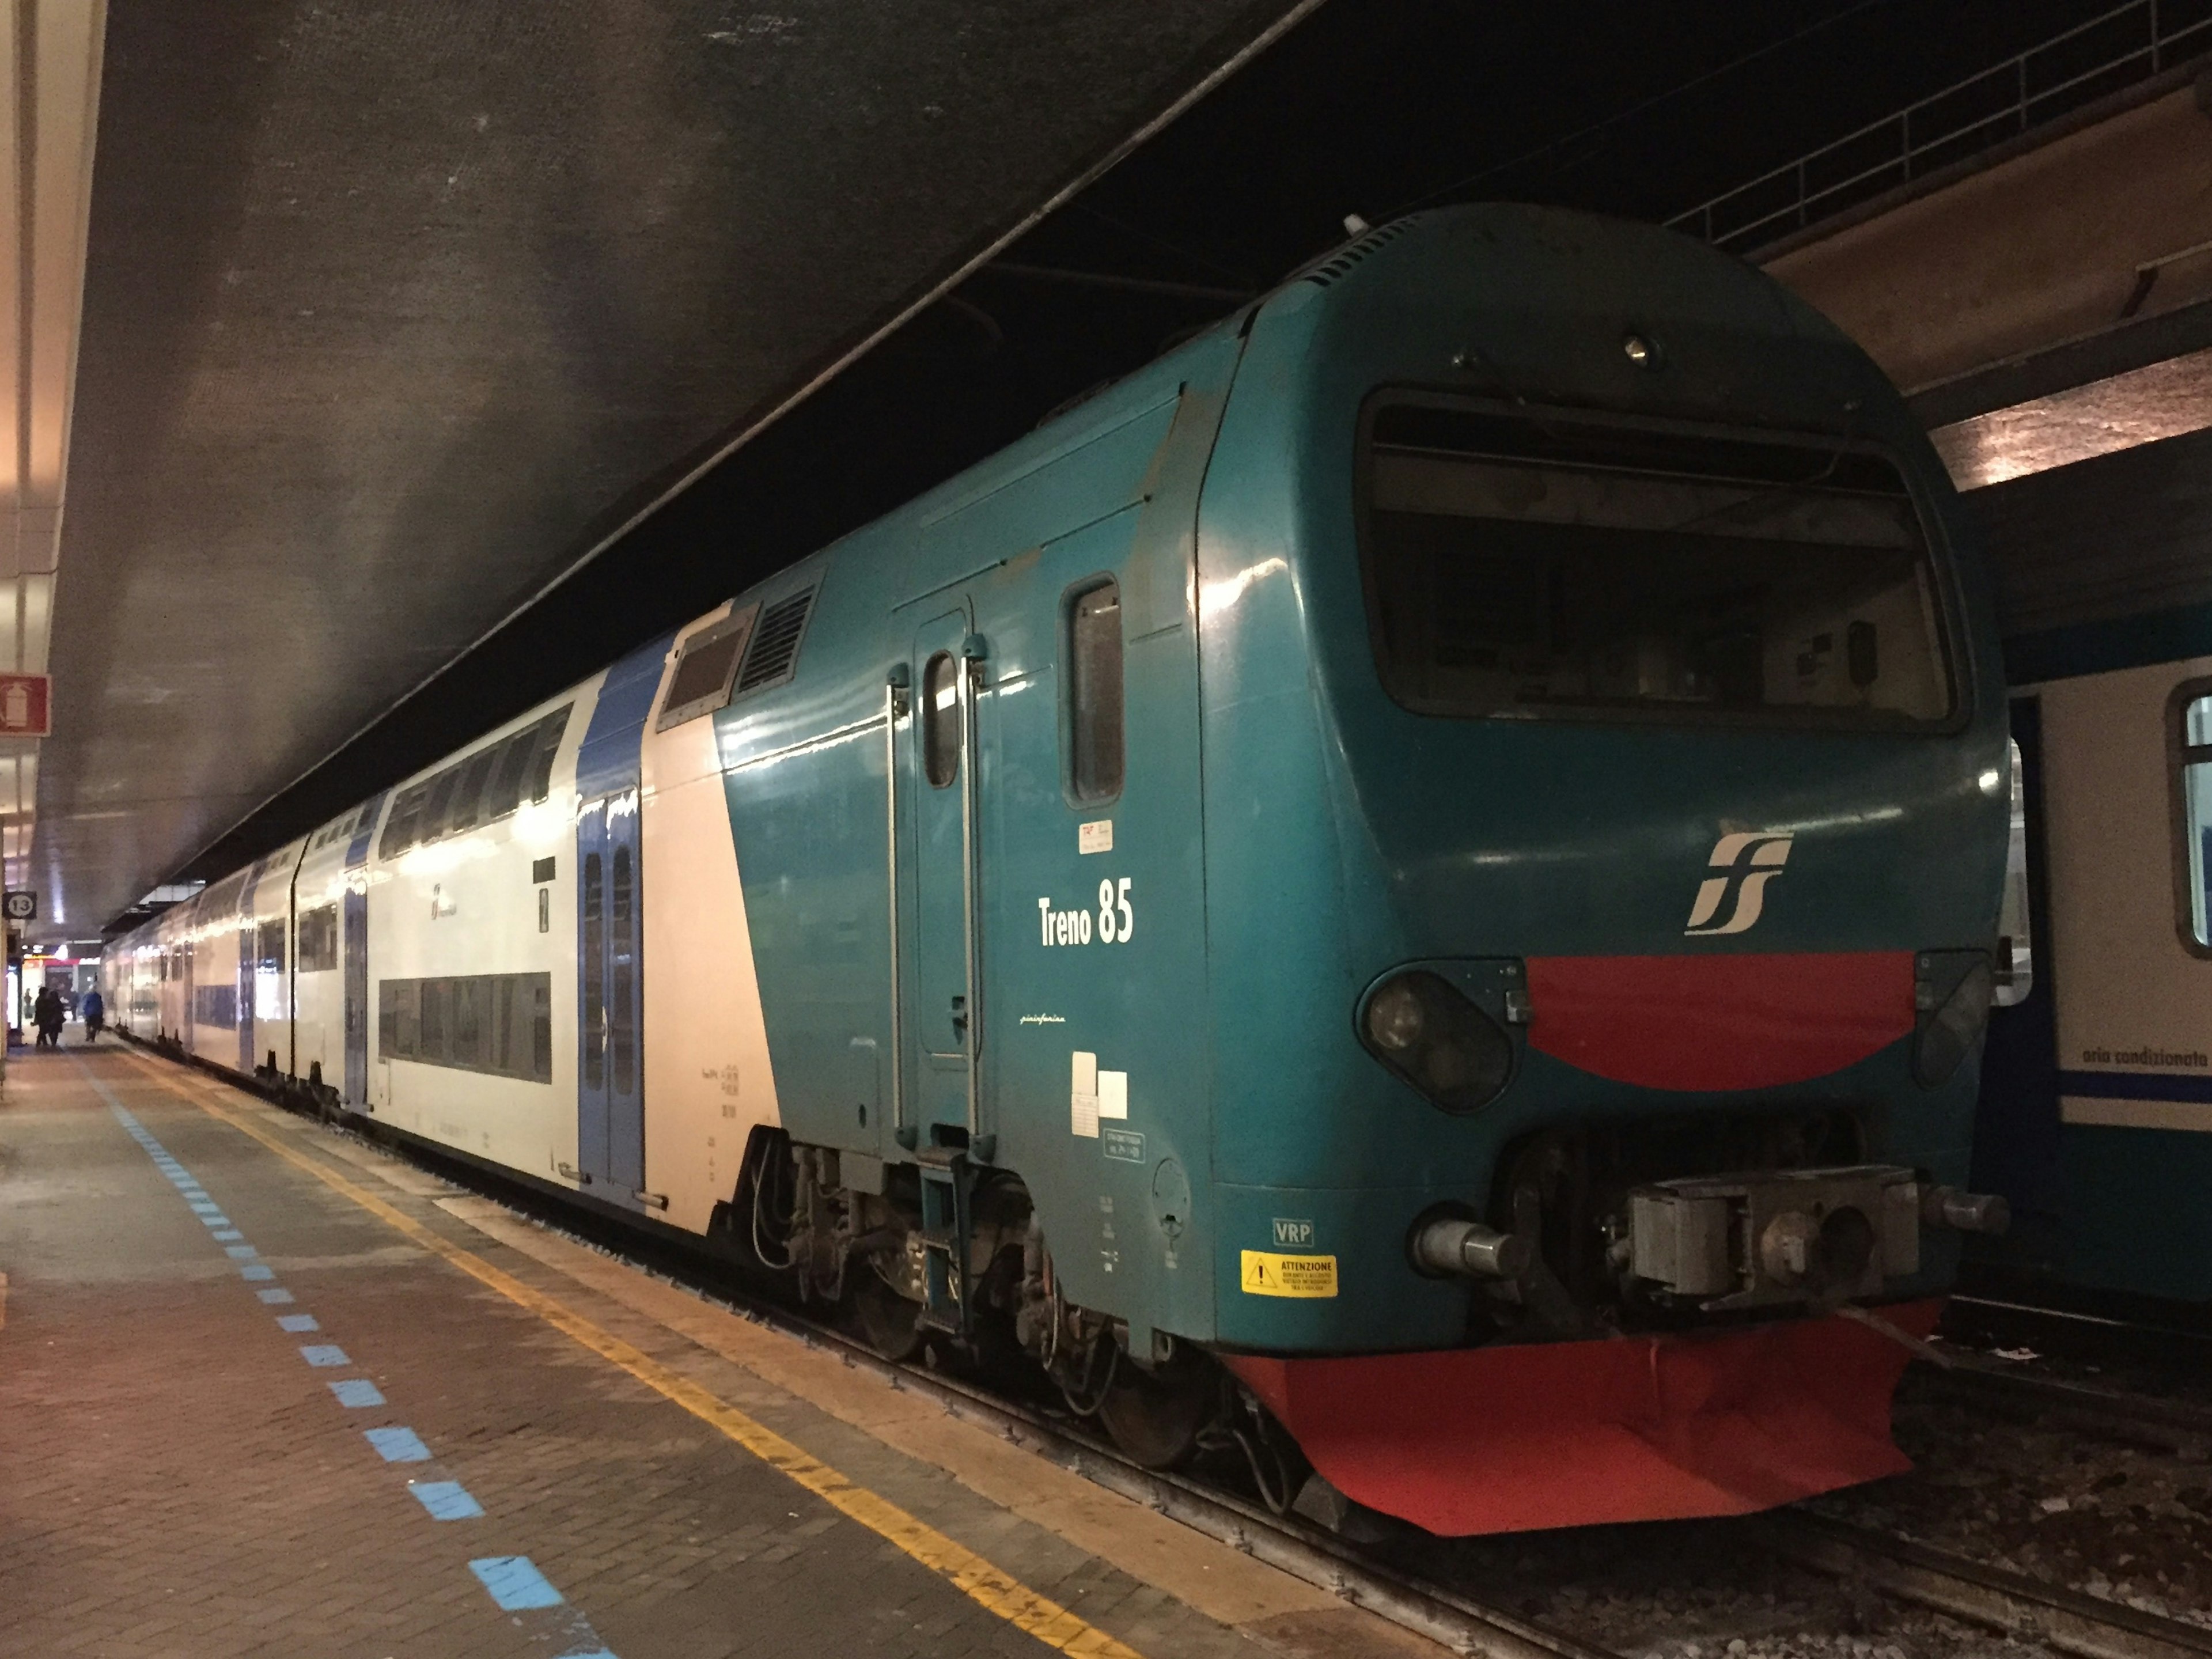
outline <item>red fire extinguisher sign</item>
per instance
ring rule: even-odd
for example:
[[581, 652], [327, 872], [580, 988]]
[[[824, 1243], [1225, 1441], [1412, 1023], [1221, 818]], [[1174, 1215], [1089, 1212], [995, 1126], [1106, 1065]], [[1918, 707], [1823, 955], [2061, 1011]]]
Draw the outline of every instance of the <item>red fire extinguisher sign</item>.
[[51, 678], [44, 674], [0, 673], [0, 737], [45, 737], [50, 734], [51, 702]]

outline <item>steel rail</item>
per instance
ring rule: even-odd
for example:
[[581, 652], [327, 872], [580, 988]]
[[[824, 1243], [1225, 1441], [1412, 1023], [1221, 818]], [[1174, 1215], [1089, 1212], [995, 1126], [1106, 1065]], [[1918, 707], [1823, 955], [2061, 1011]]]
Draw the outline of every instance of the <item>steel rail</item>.
[[1765, 1547], [1784, 1561], [2020, 1638], [2039, 1641], [2081, 1659], [2206, 1659], [2212, 1655], [2212, 1628], [2154, 1613], [1992, 1566], [1933, 1546], [1800, 1510], [1776, 1513], [1746, 1523]]
[[2196, 1443], [2212, 1440], [2212, 1407], [2071, 1382], [2012, 1369], [2000, 1370], [1992, 1363], [1955, 1354], [1947, 1367], [1917, 1366], [1910, 1373], [1914, 1386], [1946, 1393], [2038, 1405], [2079, 1424], [2160, 1432], [2168, 1439]]

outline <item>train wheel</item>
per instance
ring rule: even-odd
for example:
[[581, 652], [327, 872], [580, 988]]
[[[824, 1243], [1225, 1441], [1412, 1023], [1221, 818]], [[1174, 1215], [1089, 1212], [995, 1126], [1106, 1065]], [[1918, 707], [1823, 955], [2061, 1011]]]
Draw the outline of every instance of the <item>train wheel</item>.
[[1170, 1469], [1187, 1461], [1198, 1448], [1200, 1434], [1215, 1414], [1220, 1398], [1220, 1374], [1212, 1360], [1198, 1349], [1178, 1344], [1171, 1358], [1148, 1371], [1123, 1357], [1097, 1413], [1114, 1441], [1132, 1459], [1147, 1468]]
[[858, 1283], [853, 1296], [853, 1305], [861, 1338], [876, 1354], [890, 1361], [902, 1362], [914, 1357], [922, 1346], [918, 1322], [920, 1305], [901, 1296], [872, 1270], [858, 1269]]

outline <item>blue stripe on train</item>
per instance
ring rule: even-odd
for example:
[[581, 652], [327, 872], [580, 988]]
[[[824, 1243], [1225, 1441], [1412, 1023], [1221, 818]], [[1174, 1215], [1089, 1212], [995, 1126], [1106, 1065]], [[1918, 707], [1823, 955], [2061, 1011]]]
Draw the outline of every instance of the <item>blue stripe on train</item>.
[[2180, 1075], [2061, 1070], [2057, 1078], [2061, 1095], [2100, 1098], [2212, 1103], [2212, 1077]]
[[576, 790], [585, 802], [635, 786], [639, 781], [642, 732], [674, 635], [664, 635], [628, 655], [609, 670], [577, 757]]

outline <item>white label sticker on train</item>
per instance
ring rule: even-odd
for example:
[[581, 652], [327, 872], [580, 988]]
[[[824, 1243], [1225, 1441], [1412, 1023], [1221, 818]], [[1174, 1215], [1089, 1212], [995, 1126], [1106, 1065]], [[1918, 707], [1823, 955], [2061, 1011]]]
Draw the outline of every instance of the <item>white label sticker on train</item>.
[[1113, 822], [1109, 819], [1081, 823], [1079, 827], [1079, 855], [1085, 855], [1111, 851], [1113, 848]]

